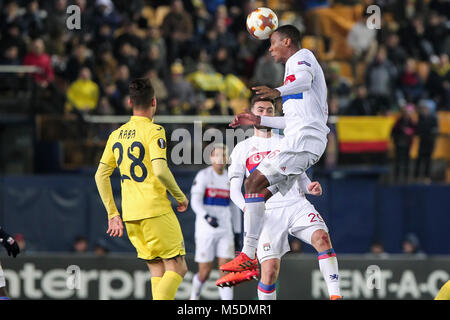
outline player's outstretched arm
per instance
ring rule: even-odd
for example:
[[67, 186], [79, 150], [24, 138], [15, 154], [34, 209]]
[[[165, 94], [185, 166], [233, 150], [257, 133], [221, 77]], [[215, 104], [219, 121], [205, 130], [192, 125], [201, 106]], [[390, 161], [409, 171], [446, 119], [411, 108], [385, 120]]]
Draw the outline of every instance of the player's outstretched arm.
[[160, 182], [164, 185], [171, 195], [175, 198], [178, 203], [177, 211], [182, 212], [186, 211], [188, 206], [188, 200], [187, 198], [179, 187], [173, 175], [168, 167], [166, 160], [158, 158], [153, 160], [152, 163], [155, 176], [159, 179]]
[[313, 78], [312, 73], [308, 71], [302, 70], [295, 74], [295, 80], [294, 80], [283, 85], [275, 89], [273, 89], [279, 91], [281, 96], [285, 96], [297, 94], [310, 90], [312, 85]]
[[284, 117], [279, 117], [259, 116], [254, 114], [250, 111], [246, 109], [241, 113], [235, 116], [233, 120], [229, 125], [234, 128], [243, 125], [259, 125], [274, 128], [280, 129], [284, 129], [286, 125]]
[[9, 256], [13, 255], [14, 259], [20, 252], [20, 249], [15, 239], [0, 227], [0, 242], [5, 248], [6, 249]]

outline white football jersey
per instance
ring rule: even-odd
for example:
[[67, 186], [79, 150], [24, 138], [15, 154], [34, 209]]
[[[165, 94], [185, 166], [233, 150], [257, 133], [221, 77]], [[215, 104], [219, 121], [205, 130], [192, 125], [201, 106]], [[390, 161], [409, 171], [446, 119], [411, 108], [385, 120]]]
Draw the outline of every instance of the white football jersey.
[[285, 68], [284, 84], [295, 81], [297, 73], [304, 71], [308, 71], [312, 76], [312, 85], [310, 89], [301, 93], [282, 96], [283, 106], [283, 111], [286, 123], [284, 134], [286, 137], [290, 136], [303, 137], [313, 136], [321, 140], [324, 144], [307, 144], [309, 151], [318, 155], [322, 155], [327, 142], [327, 135], [330, 131], [327, 125], [328, 116], [327, 93], [327, 88], [323, 71], [320, 65], [314, 55], [310, 50], [303, 48], [298, 51], [287, 60]]
[[[276, 134], [272, 134], [271, 138], [268, 138], [253, 136], [237, 144], [233, 150], [230, 157], [231, 163], [228, 169], [229, 181], [234, 177], [247, 177], [257, 168], [259, 164], [273, 149], [277, 147], [283, 136]], [[307, 200], [303, 191], [304, 185], [309, 183], [310, 181], [305, 172], [303, 173], [284, 197], [279, 191], [266, 202], [266, 209], [270, 209], [288, 206], [294, 203], [298, 203], [299, 207], [309, 200]]]
[[204, 218], [197, 215], [195, 226], [195, 235], [204, 235], [212, 232], [214, 235], [233, 234], [232, 221], [233, 217], [230, 207], [230, 185], [228, 179], [227, 169], [220, 175], [215, 172], [212, 166], [206, 168], [199, 171], [194, 180], [191, 189], [191, 194], [196, 193], [201, 193], [203, 196], [203, 206], [209, 215], [218, 219], [218, 227], [214, 228], [208, 224], [208, 223]]

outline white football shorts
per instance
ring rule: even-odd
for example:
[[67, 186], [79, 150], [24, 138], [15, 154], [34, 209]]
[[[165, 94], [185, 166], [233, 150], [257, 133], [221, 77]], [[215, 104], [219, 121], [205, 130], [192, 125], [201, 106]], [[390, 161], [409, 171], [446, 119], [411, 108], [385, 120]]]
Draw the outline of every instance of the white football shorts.
[[263, 228], [259, 239], [257, 251], [257, 256], [260, 263], [266, 260], [274, 258], [279, 259], [290, 250], [288, 239], [288, 233], [294, 236], [302, 241], [311, 245], [311, 238], [313, 233], [317, 230], [321, 229], [328, 233], [328, 228], [323, 219], [313, 205], [309, 202], [300, 207], [295, 204], [285, 207], [270, 209], [265, 211]]
[[[293, 138], [289, 137], [285, 137], [276, 148], [269, 153], [262, 161], [257, 168], [268, 180], [271, 186], [270, 191], [278, 191], [284, 196], [291, 188], [300, 175], [317, 162], [320, 160], [321, 155], [317, 155], [307, 151], [293, 151], [299, 149], [292, 149], [299, 143], [292, 142]], [[313, 143], [322, 143], [321, 141], [315, 138], [302, 138], [302, 145], [305, 145]]]
[[215, 257], [221, 258], [232, 259], [235, 257], [234, 236], [232, 233], [231, 235], [225, 235], [203, 236], [199, 236], [195, 238], [196, 249], [195, 252], [195, 261], [199, 263], [213, 262]]

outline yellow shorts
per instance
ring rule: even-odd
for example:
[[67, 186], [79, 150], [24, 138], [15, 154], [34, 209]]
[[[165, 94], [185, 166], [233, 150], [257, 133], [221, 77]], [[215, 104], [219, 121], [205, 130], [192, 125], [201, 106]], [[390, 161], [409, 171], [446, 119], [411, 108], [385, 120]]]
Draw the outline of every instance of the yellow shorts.
[[125, 221], [128, 236], [131, 242], [136, 249], [138, 258], [146, 260], [161, 259], [168, 259], [180, 255], [185, 255], [184, 239], [179, 222], [174, 212], [155, 217], [132, 221]]

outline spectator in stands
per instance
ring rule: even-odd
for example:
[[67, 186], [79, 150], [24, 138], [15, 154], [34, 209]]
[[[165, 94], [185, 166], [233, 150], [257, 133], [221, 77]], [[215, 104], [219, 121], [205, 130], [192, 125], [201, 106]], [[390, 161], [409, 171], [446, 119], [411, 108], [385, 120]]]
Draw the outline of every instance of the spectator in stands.
[[380, 242], [382, 241], [375, 240], [372, 244], [370, 248], [370, 254], [371, 256], [375, 256], [377, 258], [385, 259], [389, 257], [389, 256], [385, 251], [382, 243]]
[[370, 15], [368, 12], [364, 12], [360, 20], [356, 23], [353, 26], [350, 30], [347, 37], [347, 42], [353, 52], [352, 59], [352, 64], [353, 78], [358, 80], [357, 67], [358, 63], [362, 61], [366, 63], [372, 61], [377, 51], [378, 43], [376, 39], [377, 29], [369, 29], [367, 26], [367, 20]]
[[217, 40], [219, 48], [222, 47], [226, 47], [227, 49], [232, 51], [236, 50], [237, 46], [235, 35], [228, 31], [226, 18], [221, 18], [223, 19], [217, 19], [215, 25], [214, 29], [215, 28], [217, 32]]
[[400, 116], [397, 120], [392, 130], [391, 135], [393, 138], [395, 149], [394, 176], [394, 180], [397, 182], [407, 182], [409, 174], [410, 150], [415, 132], [416, 132], [416, 125], [412, 117], [414, 112], [414, 106], [410, 104], [402, 107]]
[[269, 51], [268, 51], [257, 60], [254, 72], [252, 79], [252, 85], [255, 86], [265, 85], [270, 87], [275, 88], [281, 85], [283, 81], [284, 74], [284, 70], [282, 65], [277, 63], [273, 60]]
[[8, 25], [12, 24], [17, 25], [21, 28], [23, 28], [23, 20], [22, 16], [19, 11], [19, 7], [17, 2], [15, 1], [10, 1], [4, 6], [3, 11], [0, 15], [0, 30], [3, 34]]
[[[67, 16], [68, 0], [57, 0], [55, 1], [49, 1], [44, 3], [44, 8], [47, 12], [47, 19], [46, 17], [45, 22], [46, 29], [48, 33], [53, 34], [62, 30], [66, 29], [66, 23], [68, 15]], [[52, 14], [48, 14], [50, 12]]]
[[[144, 43], [146, 46], [144, 49], [144, 55], [146, 54], [148, 55], [150, 50], [153, 50], [149, 56], [150, 60], [153, 64], [150, 68], [154, 68], [158, 73], [158, 76], [164, 79], [167, 75], [166, 73], [168, 68], [167, 67], [166, 56], [167, 58], [167, 49], [166, 44], [164, 39], [161, 35], [161, 31], [159, 27], [155, 26], [151, 26], [151, 27], [147, 29], [147, 34], [145, 37]], [[157, 49], [151, 48], [155, 46], [157, 47]]]
[[131, 79], [130, 71], [127, 65], [122, 64], [118, 67], [116, 75], [116, 81], [115, 83], [117, 87], [118, 92], [119, 90], [120, 97], [123, 97], [128, 94], [128, 91], [129, 83]]
[[105, 246], [100, 243], [97, 243], [94, 248], [94, 254], [97, 256], [101, 257], [106, 256], [109, 252], [109, 251]]
[[436, 101], [438, 109], [450, 110], [450, 66], [449, 59], [448, 55], [444, 53], [440, 55], [439, 59], [432, 66], [426, 82], [426, 88], [429, 94], [429, 97]]
[[21, 63], [20, 64], [19, 52], [17, 46], [13, 45], [9, 45], [11, 46], [6, 47], [4, 52], [2, 52], [2, 56], [0, 56], [0, 65], [20, 65]]
[[411, 22], [407, 24], [404, 28], [400, 29], [402, 44], [402, 46], [406, 49], [409, 56], [415, 59], [426, 61], [434, 54], [432, 45], [425, 36], [425, 28], [423, 19], [423, 15], [418, 14], [413, 18]]
[[77, 236], [74, 241], [73, 245], [72, 246], [72, 252], [78, 254], [84, 254], [88, 252], [88, 246], [89, 248], [88, 239], [84, 236]]
[[169, 109], [172, 114], [181, 114], [183, 109], [189, 109], [192, 104], [194, 100], [195, 94], [194, 90], [190, 83], [184, 79], [184, 67], [180, 61], [175, 61], [171, 66], [171, 75], [169, 80], [166, 86], [168, 90], [168, 99]]
[[184, 6], [182, 0], [171, 0], [171, 7], [169, 13], [164, 17], [161, 28], [162, 28], [162, 34], [166, 41], [168, 53], [168, 62], [169, 64], [173, 63], [175, 59], [185, 56], [189, 51], [189, 46], [190, 40], [193, 34], [193, 24], [191, 15], [186, 11], [184, 10]]
[[[438, 132], [438, 121], [436, 116], [430, 109], [425, 100], [421, 100], [418, 105], [419, 115], [417, 125], [417, 134], [420, 140], [414, 178], [419, 179], [424, 179], [423, 181], [427, 183], [431, 182], [431, 160], [434, 149], [436, 139]], [[422, 172], [422, 166], [424, 170]]]
[[397, 71], [394, 65], [387, 59], [385, 47], [381, 46], [378, 50], [375, 60], [369, 65], [366, 74], [366, 81], [369, 97], [372, 101], [372, 106], [374, 107], [373, 114], [384, 114], [392, 108], [394, 94], [393, 89], [397, 80]]
[[411, 101], [416, 103], [419, 99], [423, 97], [424, 91], [424, 84], [417, 71], [417, 65], [416, 60], [412, 58], [408, 58], [406, 61], [404, 70], [399, 78], [400, 84], [400, 89], [406, 101]]
[[112, 51], [107, 47], [101, 48], [101, 51], [99, 52], [97, 61], [95, 65], [95, 74], [102, 89], [106, 88], [106, 85], [112, 82], [115, 82], [117, 78], [117, 74], [118, 62], [114, 57]]
[[328, 93], [330, 94], [338, 100], [339, 107], [344, 109], [348, 106], [351, 90], [351, 84], [348, 79], [341, 75], [341, 68], [339, 64], [333, 62], [328, 65], [328, 67], [324, 69], [327, 85]]
[[65, 79], [71, 82], [76, 80], [82, 68], [85, 67], [89, 68], [92, 73], [95, 69], [93, 59], [90, 51], [85, 44], [81, 43], [74, 48], [73, 53], [69, 59], [66, 66], [65, 75]]
[[167, 109], [166, 106], [168, 95], [168, 91], [165, 84], [163, 80], [159, 78], [158, 74], [155, 69], [149, 69], [145, 75], [144, 77], [149, 79], [155, 91], [155, 94], [158, 102], [158, 106], [157, 113], [160, 114], [165, 114]]
[[33, 38], [39, 36], [44, 32], [44, 22], [40, 12], [39, 3], [37, 0], [33, 0], [28, 2], [26, 11], [22, 18], [23, 22], [23, 27], [29, 37]]
[[91, 80], [91, 72], [89, 68], [83, 67], [80, 71], [78, 79], [72, 83], [69, 87], [67, 91], [67, 111], [75, 110], [76, 112], [87, 113], [92, 113], [97, 107], [99, 100], [99, 87], [95, 82]]
[[212, 61], [212, 64], [215, 70], [220, 73], [224, 75], [235, 73], [234, 65], [233, 61], [230, 57], [229, 49], [226, 47], [219, 47]]
[[114, 43], [114, 51], [117, 56], [120, 49], [124, 43], [128, 43], [131, 46], [137, 50], [138, 56], [143, 50], [144, 44], [142, 39], [139, 37], [140, 31], [135, 21], [126, 20], [124, 24], [123, 28], [117, 31], [123, 31], [119, 36], [115, 38]]
[[19, 24], [13, 22], [5, 26], [5, 31], [1, 33], [2, 36], [0, 44], [0, 52], [4, 52], [5, 49], [12, 46], [16, 46], [18, 50], [18, 56], [21, 62], [27, 52], [27, 45], [22, 36]]
[[114, 44], [114, 36], [111, 27], [106, 23], [102, 23], [99, 27], [89, 45], [89, 46], [94, 52], [98, 52], [103, 50], [106, 48], [113, 48]]
[[445, 52], [445, 46], [448, 45], [449, 37], [448, 30], [445, 24], [446, 22], [446, 17], [435, 11], [431, 11], [428, 18], [427, 24], [425, 28], [425, 37], [432, 47], [433, 53], [435, 55], [439, 55]]
[[255, 59], [255, 55], [259, 45], [258, 40], [252, 39], [246, 30], [240, 31], [237, 35], [238, 48], [235, 56], [235, 60], [237, 72], [238, 75], [243, 76], [250, 79], [253, 75], [256, 61]]
[[37, 38], [31, 43], [30, 52], [24, 57], [23, 65], [27, 65], [39, 67], [41, 71], [33, 75], [34, 80], [39, 87], [43, 88], [47, 88], [54, 80], [54, 73], [52, 65], [50, 56], [45, 52], [44, 42], [41, 38]]
[[[93, 27], [96, 29], [103, 23], [107, 23], [111, 28], [113, 32], [119, 27], [122, 20], [121, 16], [117, 13], [114, 4], [111, 0], [96, 0], [95, 11], [92, 13]], [[86, 8], [86, 0], [81, 0], [83, 1], [78, 0], [77, 2], [83, 2], [83, 7]], [[86, 10], [85, 12], [81, 11], [90, 16], [91, 13]], [[85, 17], [90, 20], [91, 17]], [[76, 4], [80, 6], [80, 3]]]
[[407, 54], [405, 49], [401, 46], [400, 45], [400, 39], [397, 33], [393, 32], [388, 35], [386, 41], [386, 45], [387, 59], [393, 63], [399, 73], [402, 70], [405, 64], [407, 58]]
[[225, 93], [220, 91], [219, 90], [216, 94], [213, 107], [209, 110], [209, 114], [212, 115], [226, 115], [231, 116], [229, 115], [234, 115], [234, 112], [230, 105]]
[[344, 110], [343, 114], [347, 115], [356, 116], [369, 116], [374, 114], [370, 100], [368, 99], [367, 88], [363, 85], [358, 85], [355, 89], [355, 98], [349, 103], [348, 107]]
[[411, 255], [419, 255], [424, 256], [425, 254], [423, 250], [421, 248], [419, 239], [416, 234], [412, 233], [408, 233], [405, 237], [402, 244], [402, 250], [404, 254]]
[[141, 68], [140, 64], [139, 53], [138, 49], [134, 47], [130, 44], [130, 43], [126, 42], [121, 45], [121, 46], [119, 50], [119, 53], [117, 57], [118, 63], [121, 65], [125, 65], [128, 67], [130, 74], [131, 77], [134, 78], [141, 72]]
[[159, 77], [163, 78], [167, 77], [166, 71], [167, 69], [166, 56], [162, 54], [161, 50], [161, 46], [155, 43], [149, 46], [140, 62], [140, 67], [144, 70], [154, 69], [158, 74]]

